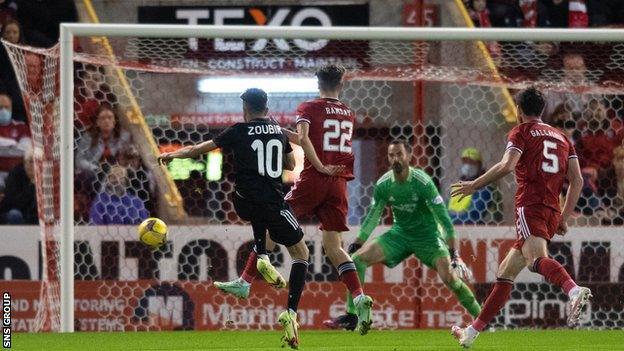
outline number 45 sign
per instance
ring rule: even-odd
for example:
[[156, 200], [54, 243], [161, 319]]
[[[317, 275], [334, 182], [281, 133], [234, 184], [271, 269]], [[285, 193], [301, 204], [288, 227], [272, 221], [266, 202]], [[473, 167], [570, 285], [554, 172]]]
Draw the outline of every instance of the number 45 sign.
[[423, 0], [417, 0], [413, 3], [404, 5], [403, 12], [403, 26], [425, 26], [432, 27], [437, 25], [438, 10], [438, 6], [433, 4], [422, 4]]

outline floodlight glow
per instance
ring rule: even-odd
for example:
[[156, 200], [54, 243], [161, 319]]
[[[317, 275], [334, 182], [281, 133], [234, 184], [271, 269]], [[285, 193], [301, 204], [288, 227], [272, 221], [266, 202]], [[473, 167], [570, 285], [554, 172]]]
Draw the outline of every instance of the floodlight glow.
[[200, 93], [241, 93], [249, 88], [259, 88], [268, 93], [314, 93], [318, 91], [318, 87], [316, 78], [287, 77], [277, 78], [260, 77], [250, 78], [222, 77], [206, 78], [198, 80], [197, 88]]

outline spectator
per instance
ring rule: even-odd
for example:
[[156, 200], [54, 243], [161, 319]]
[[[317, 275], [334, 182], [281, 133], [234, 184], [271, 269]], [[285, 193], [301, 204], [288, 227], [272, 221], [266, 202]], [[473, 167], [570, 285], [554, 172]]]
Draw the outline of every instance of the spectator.
[[155, 212], [155, 206], [153, 200], [152, 202], [154, 191], [153, 186], [152, 175], [143, 165], [139, 152], [134, 145], [129, 145], [121, 152], [118, 158], [118, 164], [127, 169], [127, 173], [129, 180], [129, 194], [138, 196], [144, 203], [147, 209], [150, 213]]
[[571, 118], [569, 113], [566, 109], [564, 104], [559, 104], [554, 110], [551, 114], [544, 114], [543, 120], [544, 122], [553, 126], [561, 130], [563, 130], [564, 123]]
[[[595, 168], [589, 167], [582, 168], [583, 181], [584, 180], [582, 191], [576, 207], [576, 211], [581, 212], [585, 215], [593, 215], [601, 206], [601, 202], [598, 193], [598, 172]], [[560, 104], [555, 110], [548, 120], [546, 121], [560, 130], [565, 134], [573, 145], [576, 145], [576, 141], [579, 137], [579, 133], [576, 129], [576, 122], [570, 119], [570, 114], [566, 109], [564, 104]]]
[[[0, 45], [0, 93], [5, 93], [9, 95], [14, 102], [13, 109], [14, 120], [26, 121], [24, 105], [18, 83], [7, 52], [3, 45]], [[10, 43], [14, 44], [18, 44], [22, 43], [21, 28], [19, 23], [14, 20], [9, 20], [3, 27], [0, 37]]]
[[102, 191], [96, 197], [91, 207], [90, 214], [90, 223], [98, 225], [117, 224], [138, 224], [143, 220], [149, 216], [142, 200], [136, 196], [128, 193], [129, 181], [126, 168], [118, 165], [112, 165], [106, 177]]
[[624, 24], [624, 2], [621, 0], [587, 0], [587, 6], [590, 25], [596, 27], [600, 27], [618, 25]]
[[6, 21], [2, 27], [2, 38], [12, 44], [17, 44], [21, 42], [21, 35], [22, 31], [18, 21], [12, 19], [7, 21]]
[[[473, 22], [476, 27], [492, 27], [489, 10], [487, 8], [487, 0], [470, 0], [468, 6], [469, 13]], [[496, 57], [500, 55], [500, 47], [497, 42], [493, 41], [487, 43], [488, 50], [492, 56]]]
[[59, 27], [61, 22], [77, 22], [78, 18], [77, 11], [73, 0], [49, 0], [45, 1], [35, 0], [21, 0], [17, 10], [17, 17], [26, 30], [25, 33], [26, 41], [32, 45], [44, 47], [51, 47], [58, 41], [59, 35]]
[[491, 0], [486, 4], [490, 13], [490, 18], [493, 27], [521, 27], [524, 19], [522, 11], [518, 3], [518, 0]]
[[118, 155], [123, 148], [128, 146], [130, 142], [130, 136], [128, 132], [121, 129], [118, 117], [111, 107], [106, 105], [101, 105], [92, 118], [92, 125], [88, 132], [84, 134], [78, 144], [76, 152], [76, 167], [81, 171], [86, 171], [94, 174], [99, 171], [101, 163], [114, 164]]
[[588, 27], [589, 22], [585, 0], [520, 0], [519, 4], [522, 10], [524, 20], [523, 27], [540, 27], [569, 28]]
[[[534, 20], [530, 15], [530, 12], [523, 8], [525, 16], [525, 27], [537, 27], [566, 28], [569, 24], [569, 11], [570, 7], [567, 0], [540, 0], [538, 1], [534, 1], [530, 10], [534, 11], [535, 16]], [[528, 21], [529, 17], [532, 21]]]
[[600, 173], [610, 167], [613, 159], [613, 150], [616, 146], [612, 137], [608, 133], [610, 125], [606, 115], [606, 109], [600, 101], [593, 99], [589, 103], [583, 117], [583, 121], [586, 121], [586, 125], [585, 130], [579, 141], [577, 149], [581, 166], [595, 168], [599, 173], [599, 178], [602, 178]]
[[492, 27], [489, 10], [487, 8], [487, 0], [471, 0], [469, 4], [469, 12], [475, 26], [480, 27]]
[[74, 107], [76, 115], [76, 128], [81, 131], [91, 128], [92, 121], [91, 120], [96, 113], [100, 105], [98, 100], [95, 95], [100, 89], [100, 84], [103, 79], [103, 77], [94, 65], [86, 64], [83, 70], [78, 70], [76, 74]]
[[624, 145], [620, 145], [614, 149], [613, 154], [612, 167], [606, 175], [607, 180], [611, 181], [606, 186], [604, 190], [604, 204], [606, 207], [606, 212], [601, 222], [605, 225], [624, 225]]
[[563, 59], [563, 65], [564, 81], [571, 83], [585, 83], [588, 79], [586, 75], [587, 73], [587, 69], [584, 58], [580, 53], [570, 52], [564, 54]]
[[[459, 196], [451, 197], [448, 207], [450, 216], [454, 224], [485, 224], [489, 206], [493, 198], [493, 190], [489, 185], [479, 190], [470, 196], [465, 197], [460, 201]], [[461, 155], [462, 165], [460, 169], [460, 180], [465, 181], [471, 181], [477, 178], [485, 172], [480, 153], [476, 148], [467, 148], [462, 151]]]
[[[584, 95], [567, 92], [558, 92], [550, 91], [547, 94], [544, 116], [551, 116], [559, 105], [563, 105], [565, 110], [568, 111], [575, 120], [580, 118], [588, 101], [588, 95]], [[581, 54], [573, 52], [564, 53], [562, 61], [561, 83], [566, 86], [570, 87], [583, 85], [587, 85], [589, 82], [587, 75], [587, 69], [584, 58]]]
[[34, 161], [32, 148], [28, 148], [24, 154], [24, 162], [12, 169], [7, 178], [6, 183], [6, 189], [4, 197], [0, 203], [0, 222], [7, 224], [38, 224], [38, 217], [36, 191], [34, 183]]
[[5, 23], [16, 18], [16, 16], [18, 5], [16, 0], [0, 0], [0, 32], [1, 32]]
[[553, 113], [548, 117], [544, 119], [544, 122], [549, 124], [555, 127], [564, 133], [568, 138], [574, 146], [580, 138], [580, 133], [576, 127], [576, 122], [572, 118], [571, 114], [566, 110], [565, 104], [561, 104], [556, 107]]
[[4, 181], [9, 171], [22, 162], [25, 150], [31, 145], [31, 140], [28, 126], [23, 122], [12, 120], [12, 102], [8, 95], [0, 93], [0, 189], [4, 189]]

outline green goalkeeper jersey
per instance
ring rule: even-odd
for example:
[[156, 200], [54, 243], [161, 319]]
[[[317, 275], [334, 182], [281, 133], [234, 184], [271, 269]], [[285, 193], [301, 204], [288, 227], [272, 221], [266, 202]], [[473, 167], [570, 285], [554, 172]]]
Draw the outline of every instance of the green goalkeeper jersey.
[[[420, 169], [409, 167], [409, 177], [403, 182], [399, 182], [395, 179], [393, 171], [386, 172], [377, 182], [374, 191], [374, 197], [358, 236], [361, 240], [366, 241], [379, 222], [386, 205], [390, 205], [393, 213], [393, 228], [398, 227], [400, 233], [412, 240], [429, 239], [433, 236], [442, 236], [445, 241], [455, 237], [454, 228], [443, 200], [430, 176]], [[440, 233], [439, 227], [441, 227], [443, 233]]]

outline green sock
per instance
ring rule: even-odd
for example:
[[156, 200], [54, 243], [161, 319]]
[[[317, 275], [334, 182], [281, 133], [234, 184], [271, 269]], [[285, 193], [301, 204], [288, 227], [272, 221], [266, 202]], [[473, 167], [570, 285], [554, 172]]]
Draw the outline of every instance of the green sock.
[[[365, 274], [367, 266], [359, 257], [358, 255], [353, 256], [353, 261], [356, 267], [361, 284], [364, 285], [365, 278]], [[355, 307], [351, 293], [347, 290], [347, 313], [355, 314]]]
[[481, 310], [481, 306], [479, 304], [476, 300], [472, 292], [468, 286], [461, 280], [454, 280], [449, 286], [461, 304], [472, 316], [476, 318], [479, 314]]

